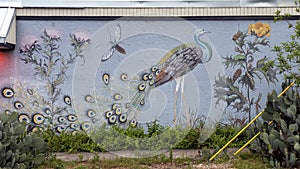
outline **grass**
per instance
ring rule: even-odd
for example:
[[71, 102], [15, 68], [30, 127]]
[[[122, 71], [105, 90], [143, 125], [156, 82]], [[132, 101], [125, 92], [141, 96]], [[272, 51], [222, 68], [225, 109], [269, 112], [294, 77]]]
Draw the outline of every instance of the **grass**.
[[236, 156], [231, 156], [222, 154], [220, 157], [216, 158], [215, 163], [222, 164], [227, 163], [231, 164], [232, 167], [236, 169], [267, 169], [272, 168], [268, 163], [264, 163], [264, 162], [259, 154], [254, 154], [249, 151], [246, 151], [241, 153]]
[[145, 158], [124, 158], [122, 157], [114, 159], [100, 159], [99, 156], [93, 156], [95, 157], [88, 161], [75, 160], [77, 161], [63, 161], [53, 156], [46, 161], [43, 165], [39, 166], [39, 169], [45, 169], [43, 168], [52, 169], [107, 169], [115, 168], [122, 169], [138, 169], [161, 168], [176, 168], [174, 169], [185, 168], [187, 169], [192, 168], [201, 168], [202, 165], [204, 169], [209, 167], [208, 166], [220, 168], [225, 168], [248, 169], [266, 169], [271, 167], [267, 164], [263, 163], [263, 162], [259, 155], [248, 152], [244, 152], [237, 156], [238, 157], [230, 158], [228, 155], [224, 154], [219, 157], [213, 162], [209, 164], [205, 158], [201, 157], [197, 157], [193, 158], [185, 157], [173, 159], [163, 154], [157, 156]]
[[233, 166], [238, 169], [266, 169], [273, 168], [268, 164], [264, 163], [262, 159], [258, 154], [254, 154], [249, 152], [245, 152], [237, 156], [233, 161]]

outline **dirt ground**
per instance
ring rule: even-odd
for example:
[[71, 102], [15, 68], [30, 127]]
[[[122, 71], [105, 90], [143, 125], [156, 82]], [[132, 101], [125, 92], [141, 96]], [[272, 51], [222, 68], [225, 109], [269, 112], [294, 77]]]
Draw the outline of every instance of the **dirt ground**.
[[[234, 169], [230, 163], [231, 162], [219, 164], [204, 162], [205, 163], [197, 164], [184, 164], [186, 163], [178, 164], [170, 163], [158, 164], [154, 164], [151, 166], [141, 166], [142, 168], [157, 169], [182, 169], [186, 168], [201, 169]], [[64, 161], [82, 161], [81, 165], [83, 165], [84, 167], [85, 162], [93, 159], [96, 154], [94, 153], [78, 153], [74, 154], [64, 153], [55, 153], [57, 159], [60, 159]], [[119, 152], [114, 152], [96, 153], [99, 157], [99, 159], [113, 159], [123, 157], [136, 157], [133, 152], [129, 151], [117, 151]], [[199, 150], [173, 150], [173, 158], [182, 158], [186, 157], [195, 158], [200, 157]], [[170, 154], [168, 151], [167, 151], [164, 151], [160, 152], [156, 152], [159, 154], [165, 154], [168, 158]], [[129, 168], [123, 167], [116, 167], [112, 169], [127, 169]]]
[[[111, 152], [97, 153], [100, 159], [113, 159], [121, 157], [136, 157], [149, 157], [160, 154], [165, 154], [168, 158], [169, 156], [169, 151], [165, 150], [167, 151], [152, 152], [150, 156], [148, 152], [142, 152], [124, 151], [117, 151]], [[64, 161], [76, 161], [74, 160], [87, 161], [93, 159], [93, 158], [95, 155], [95, 153], [89, 153], [83, 152], [81, 153], [76, 153], [72, 154], [68, 153], [53, 153], [55, 154], [57, 159], [60, 159]], [[192, 158], [199, 157], [199, 150], [193, 149], [189, 150], [173, 150], [172, 155], [173, 153], [173, 158], [179, 158], [190, 157]], [[79, 159], [81, 155], [82, 159]]]
[[[231, 165], [218, 164], [208, 165], [202, 164], [198, 164], [196, 165], [192, 165], [192, 168], [195, 169], [235, 169], [230, 166]], [[176, 166], [173, 164], [161, 164], [161, 165], [147, 166], [140, 166], [144, 168], [155, 169], [181, 169], [190, 168], [190, 166]], [[117, 167], [119, 168], [111, 168], [114, 169], [130, 169], [128, 168], [123, 168]]]

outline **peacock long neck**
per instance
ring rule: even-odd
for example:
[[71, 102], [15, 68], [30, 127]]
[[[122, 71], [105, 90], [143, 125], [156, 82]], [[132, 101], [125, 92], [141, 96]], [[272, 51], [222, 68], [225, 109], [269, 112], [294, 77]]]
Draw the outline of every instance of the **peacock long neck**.
[[203, 63], [207, 62], [211, 59], [212, 55], [212, 50], [209, 44], [201, 40], [199, 35], [195, 34], [194, 36], [194, 40], [197, 44], [198, 45], [201, 47], [203, 53], [201, 61]]

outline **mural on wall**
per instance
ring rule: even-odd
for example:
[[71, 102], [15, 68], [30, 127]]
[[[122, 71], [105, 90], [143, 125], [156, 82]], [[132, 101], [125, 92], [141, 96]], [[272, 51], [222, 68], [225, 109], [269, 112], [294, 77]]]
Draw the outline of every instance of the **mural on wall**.
[[102, 56], [101, 60], [102, 62], [106, 61], [113, 55], [115, 51], [117, 51], [122, 54], [126, 54], [126, 53], [125, 49], [121, 46], [120, 47], [121, 33], [121, 28], [120, 24], [117, 24], [115, 28], [114, 35], [114, 40], [110, 42], [113, 44], [109, 50], [106, 54]]
[[[97, 33], [93, 36], [97, 37], [104, 32], [108, 32], [108, 38], [103, 38], [103, 42], [95, 42], [86, 55], [97, 58], [101, 57], [101, 61], [98, 65], [93, 62], [85, 64], [86, 68], [82, 67], [77, 73], [88, 74], [87, 69], [92, 73], [91, 67], [96, 67], [97, 69], [95, 84], [96, 88], [80, 85], [81, 91], [87, 90], [93, 99], [93, 102], [87, 103], [86, 107], [93, 107], [93, 110], [104, 113], [104, 120], [100, 118], [96, 119], [98, 126], [103, 123], [111, 125], [117, 124], [124, 127], [131, 126], [143, 125], [156, 119], [163, 121], [165, 125], [176, 126], [178, 122], [181, 125], [191, 126], [196, 122], [192, 116], [200, 115], [190, 111], [192, 103], [200, 100], [192, 98], [197, 94], [197, 88], [192, 91], [187, 92], [187, 96], [185, 96], [185, 90], [189, 85], [184, 85], [185, 75], [194, 70], [199, 65], [207, 63], [212, 59], [212, 55], [216, 53], [206, 41], [208, 39], [203, 38], [208, 31], [194, 27], [193, 28], [183, 27], [185, 40], [176, 39], [170, 36], [167, 28], [165, 33], [160, 30], [156, 32], [146, 24], [141, 27], [141, 32], [130, 31], [129, 33], [123, 30], [131, 30], [135, 25], [114, 22], [105, 28]], [[191, 74], [187, 81], [196, 86], [194, 77]], [[104, 52], [94, 52], [100, 45]], [[77, 108], [81, 111], [86, 111], [85, 108]], [[78, 75], [79, 81], [83, 81], [81, 76]], [[193, 97], [188, 93], [195, 92]], [[121, 37], [121, 33], [127, 36]], [[102, 44], [108, 44], [104, 48]], [[152, 32], [148, 32], [147, 27]], [[194, 107], [199, 107], [196, 103]], [[172, 32], [176, 35], [178, 32]], [[84, 95], [84, 92], [78, 95]], [[184, 25], [185, 21], [180, 24]], [[168, 90], [163, 89], [168, 88]]]
[[[61, 47], [62, 39], [57, 31], [45, 29], [39, 39], [35, 39], [32, 43], [28, 43], [23, 46], [21, 46], [19, 52], [21, 56], [21, 60], [26, 64], [30, 64], [33, 68], [35, 76], [43, 82], [41, 87], [47, 90], [43, 93], [43, 89], [31, 88], [26, 88], [26, 84], [12, 84], [9, 86], [2, 88], [2, 96], [5, 98], [10, 100], [9, 104], [13, 105], [11, 109], [7, 109], [5, 113], [10, 113], [11, 111], [15, 111], [19, 112], [19, 122], [25, 122], [28, 126], [28, 131], [36, 130], [37, 127], [54, 129], [59, 133], [69, 128], [72, 132], [80, 129], [80, 125], [83, 130], [85, 126], [84, 124], [78, 124], [78, 119], [76, 113], [72, 108], [72, 102], [71, 97], [62, 90], [61, 85], [64, 83], [67, 76], [66, 72], [73, 63], [80, 57], [84, 63], [84, 55], [82, 55], [82, 51], [89, 45], [90, 41], [89, 39], [85, 39], [75, 34], [70, 34], [70, 40], [72, 48], [67, 57], [64, 57], [61, 52]], [[0, 107], [7, 108], [11, 107], [5, 102]], [[63, 99], [63, 105], [58, 103]]]
[[[270, 21], [263, 21], [259, 22], [248, 20], [237, 24], [233, 21], [193, 21], [177, 20], [173, 21], [155, 20], [144, 21], [140, 20], [92, 21], [61, 22], [57, 21], [21, 21], [17, 23], [25, 29], [18, 29], [18, 37], [22, 37], [22, 43], [18, 43], [19, 51], [12, 52], [15, 59], [9, 61], [12, 66], [10, 76], [1, 71], [0, 77], [4, 77], [1, 84], [0, 109], [8, 113], [15, 111], [19, 112], [19, 120], [26, 123], [30, 131], [40, 128], [50, 128], [60, 133], [65, 131], [75, 133], [79, 131], [89, 132], [100, 127], [109, 128], [115, 125], [125, 128], [132, 126], [145, 127], [147, 123], [157, 119], [163, 125], [173, 127], [183, 126], [190, 127], [196, 124], [200, 118], [205, 117], [205, 123], [204, 127], [211, 128], [223, 118], [223, 122], [241, 126], [264, 107], [264, 98], [278, 80], [275, 69], [262, 70], [263, 65], [268, 60], [273, 43], [279, 43], [285, 35], [280, 27], [271, 27]], [[241, 26], [244, 30], [235, 31], [237, 25]], [[18, 79], [19, 74], [25, 77], [25, 81]], [[68, 24], [72, 25], [69, 30], [65, 29]], [[232, 118], [225, 115], [234, 114]], [[223, 25], [220, 31], [218, 24]]]
[[[108, 124], [115, 124], [117, 120], [121, 123], [126, 122], [128, 116], [131, 116], [130, 124], [135, 127], [137, 124], [134, 113], [136, 109], [140, 109], [138, 108], [145, 105], [145, 101], [154, 87], [158, 87], [165, 84], [174, 79], [176, 83], [175, 92], [174, 117], [174, 125], [176, 125], [177, 119], [177, 107], [176, 109], [177, 102], [178, 92], [181, 87], [183, 91], [184, 79], [184, 75], [193, 70], [198, 64], [202, 64], [207, 62], [211, 60], [212, 54], [212, 50], [210, 46], [206, 43], [201, 40], [201, 36], [208, 32], [202, 29], [195, 30], [194, 37], [195, 43], [186, 44], [182, 44], [168, 51], [160, 60], [157, 64], [143, 71], [136, 76], [131, 79], [131, 83], [129, 88], [135, 89], [137, 91], [132, 91], [133, 95], [128, 96], [128, 98], [124, 103], [123, 99], [123, 95], [118, 92], [112, 91], [113, 102], [110, 110], [106, 111], [105, 116], [108, 120]], [[109, 83], [111, 75], [105, 72], [102, 76], [103, 83], [107, 86]], [[117, 45], [114, 45], [110, 50], [109, 55], [104, 56], [101, 61], [106, 61], [111, 55], [111, 51], [117, 50], [119, 51], [121, 49], [113, 49], [116, 48], [122, 48]], [[130, 80], [127, 73], [123, 73], [119, 76], [121, 81], [126, 81]], [[125, 51], [123, 47], [121, 51]], [[119, 52], [123, 54], [126, 52]], [[187, 119], [189, 121], [191, 120]]]
[[[267, 70], [263, 69], [264, 64], [268, 61], [268, 57], [260, 50], [263, 48], [268, 48], [271, 50], [270, 42], [267, 37], [269, 37], [271, 29], [269, 24], [258, 22], [248, 25], [248, 31], [239, 31], [231, 38], [235, 44], [234, 50], [235, 54], [230, 55], [223, 57], [226, 68], [232, 68], [233, 70], [232, 74], [224, 76], [220, 75], [216, 78], [214, 86], [215, 88], [215, 97], [218, 98], [218, 102], [221, 101], [228, 103], [225, 109], [225, 113], [228, 111], [236, 113], [240, 113], [239, 118], [230, 118], [232, 124], [237, 125], [245, 125], [246, 122], [251, 120], [253, 115], [256, 115], [262, 108], [260, 101], [263, 96], [261, 91], [255, 86], [263, 80], [267, 81], [267, 86], [270, 83], [274, 83], [278, 80], [276, 76], [276, 70], [271, 68]], [[255, 109], [256, 114], [251, 113]]]

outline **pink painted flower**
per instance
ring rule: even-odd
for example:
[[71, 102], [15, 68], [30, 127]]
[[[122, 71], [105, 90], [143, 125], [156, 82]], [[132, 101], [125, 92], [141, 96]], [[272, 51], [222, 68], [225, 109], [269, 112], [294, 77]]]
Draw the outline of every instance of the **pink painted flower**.
[[48, 36], [53, 39], [59, 39], [61, 37], [62, 33], [61, 31], [53, 28], [50, 28], [45, 30]]
[[21, 46], [20, 44], [20, 50], [24, 51], [27, 50], [31, 49], [33, 45], [37, 42], [38, 42], [38, 38], [36, 36], [32, 35], [27, 35], [21, 38], [23, 39], [20, 40], [21, 44], [20, 42]]
[[85, 32], [81, 31], [78, 31], [74, 33], [75, 38], [79, 41], [85, 41], [89, 40], [90, 36], [90, 35]]

